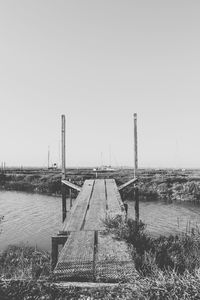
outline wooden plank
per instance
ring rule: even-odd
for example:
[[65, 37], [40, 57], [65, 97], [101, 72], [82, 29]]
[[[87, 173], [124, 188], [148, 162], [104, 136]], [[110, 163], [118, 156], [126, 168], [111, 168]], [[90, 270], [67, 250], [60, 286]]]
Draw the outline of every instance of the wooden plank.
[[82, 227], [84, 222], [85, 217], [89, 203], [91, 196], [93, 188], [94, 182], [94, 180], [86, 180], [84, 183], [83, 187], [76, 200], [74, 205], [71, 210], [70, 216], [64, 224], [62, 231], [64, 232], [81, 230]]
[[105, 184], [105, 180], [100, 179], [96, 179], [98, 180], [95, 180], [93, 191], [88, 212], [86, 216], [84, 228], [84, 230], [101, 230], [105, 227], [102, 221], [106, 218], [106, 199]]
[[106, 179], [105, 183], [106, 183], [107, 204], [107, 216], [114, 217], [118, 215], [124, 216], [124, 206], [115, 181], [114, 179]]
[[59, 278], [75, 280], [93, 280], [94, 274], [94, 231], [78, 231], [76, 232], [71, 232], [71, 233], [61, 252], [59, 257], [58, 262], [54, 270], [54, 274]]
[[73, 189], [74, 189], [80, 192], [82, 188], [69, 181], [65, 179], [66, 180], [62, 180], [62, 183]]
[[98, 249], [96, 257], [95, 268], [96, 279], [99, 281], [114, 282], [125, 282], [134, 280], [138, 275], [137, 271], [136, 271], [133, 259], [132, 259], [130, 251], [125, 241], [120, 241], [115, 239], [111, 234], [107, 234], [99, 232], [98, 241]]
[[129, 181], [119, 186], [118, 189], [120, 191], [126, 187], [134, 183], [139, 179], [136, 178], [134, 178]]

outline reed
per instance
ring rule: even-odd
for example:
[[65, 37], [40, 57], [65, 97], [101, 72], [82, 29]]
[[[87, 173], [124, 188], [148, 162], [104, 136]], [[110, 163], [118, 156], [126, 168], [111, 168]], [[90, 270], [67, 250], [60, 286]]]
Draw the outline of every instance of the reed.
[[134, 220], [130, 219], [126, 222], [118, 215], [115, 219], [106, 219], [104, 222], [107, 231], [110, 231], [118, 239], [122, 239], [132, 246], [132, 255], [135, 262], [136, 269], [140, 272], [141, 276], [149, 276], [153, 275], [159, 271], [174, 271], [178, 274], [183, 274], [186, 270], [192, 274], [194, 270], [200, 268], [200, 233], [194, 228], [180, 234], [167, 236], [161, 236], [157, 238], [151, 236], [146, 232], [144, 223], [140, 222], [138, 227]]
[[35, 247], [36, 248], [23, 244], [18, 245], [11, 245], [5, 250], [0, 254], [0, 277], [4, 279], [27, 279], [31, 280], [50, 276], [50, 256], [47, 252], [39, 250]]

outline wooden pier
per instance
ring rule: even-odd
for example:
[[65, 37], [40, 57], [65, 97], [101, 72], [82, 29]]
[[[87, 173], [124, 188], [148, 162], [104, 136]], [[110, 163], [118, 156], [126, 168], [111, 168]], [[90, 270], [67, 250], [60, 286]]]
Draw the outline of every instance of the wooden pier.
[[[62, 200], [63, 226], [57, 235], [52, 238], [52, 266], [54, 275], [57, 280], [74, 281], [107, 282], [122, 282], [135, 278], [137, 275], [129, 248], [125, 241], [120, 241], [110, 232], [106, 230], [105, 221], [112, 220], [117, 218], [125, 220], [126, 216], [126, 212], [120, 195], [120, 191], [137, 181], [136, 176], [128, 182], [117, 187], [116, 183], [114, 179], [97, 179], [85, 180], [82, 187], [78, 186], [70, 181], [66, 179], [65, 170], [65, 116], [62, 115]], [[66, 186], [79, 192], [78, 196], [75, 200], [73, 205], [68, 213], [66, 211]], [[136, 158], [134, 175], [137, 168], [137, 156]], [[136, 114], [134, 114], [134, 123], [136, 129]], [[59, 252], [60, 245], [64, 246]], [[134, 150], [137, 151], [137, 144]]]
[[[88, 281], [111, 281], [111, 282], [124, 280], [136, 274], [135, 268], [127, 244], [123, 241], [116, 240], [114, 236], [105, 232], [105, 227], [104, 220], [117, 217], [121, 218], [125, 218], [125, 210], [115, 180], [111, 179], [97, 179], [95, 180], [86, 180], [67, 218], [63, 224], [63, 227], [57, 237], [53, 237], [53, 248], [54, 257], [52, 257], [55, 266], [54, 273], [58, 279], [67, 280]], [[58, 249], [59, 243], [64, 244], [57, 261]]]

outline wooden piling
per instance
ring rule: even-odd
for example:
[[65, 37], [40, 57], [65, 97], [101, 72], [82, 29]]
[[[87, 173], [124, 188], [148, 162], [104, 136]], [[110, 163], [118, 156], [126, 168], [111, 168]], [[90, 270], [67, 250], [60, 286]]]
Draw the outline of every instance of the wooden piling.
[[136, 178], [136, 175], [138, 167], [138, 152], [137, 145], [138, 147], [137, 142], [137, 115], [138, 114], [134, 113], [134, 163], [135, 161], [134, 170], [134, 175]]
[[64, 222], [67, 216], [67, 206], [66, 202], [67, 196], [67, 190], [65, 185], [63, 184], [61, 185], [62, 201], [62, 222]]
[[[137, 175], [138, 163], [138, 149], [137, 132], [137, 115], [138, 114], [134, 113], [134, 177], [138, 176]], [[135, 219], [137, 226], [139, 223], [139, 195], [137, 186], [136, 185], [134, 190], [135, 206]]]
[[52, 237], [52, 244], [51, 259], [51, 265], [52, 271], [55, 267], [58, 259], [58, 246], [57, 237]]
[[65, 154], [66, 149], [65, 148], [65, 126], [66, 128], [65, 121], [65, 115], [63, 115], [61, 116], [62, 120], [61, 136], [62, 138], [62, 178], [64, 181], [66, 174], [66, 169]]
[[53, 271], [57, 263], [58, 259], [58, 249], [59, 245], [65, 246], [64, 245], [67, 240], [68, 236], [69, 235], [60, 235], [56, 236], [53, 236], [52, 238], [52, 242], [51, 259], [51, 268]]
[[137, 226], [139, 223], [139, 196], [138, 189], [136, 186], [134, 191], [135, 205], [135, 219]]
[[[66, 152], [65, 145], [65, 115], [62, 115], [61, 117], [62, 123], [61, 127], [61, 131], [62, 149], [62, 179], [63, 181], [66, 177], [66, 167], [65, 160], [66, 162], [65, 155], [65, 150]], [[66, 186], [62, 183], [61, 189], [62, 195], [62, 221], [64, 222], [65, 219], [67, 214], [66, 200], [67, 196], [66, 190]]]

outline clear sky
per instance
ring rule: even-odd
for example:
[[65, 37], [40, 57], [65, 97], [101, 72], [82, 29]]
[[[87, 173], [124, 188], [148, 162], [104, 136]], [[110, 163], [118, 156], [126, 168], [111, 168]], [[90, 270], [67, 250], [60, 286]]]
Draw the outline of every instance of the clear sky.
[[65, 114], [67, 119], [67, 166], [94, 166], [100, 164], [102, 151], [104, 165], [109, 163], [109, 151], [111, 155], [111, 163], [116, 166], [125, 165], [133, 165], [133, 113], [138, 112], [138, 135], [139, 167], [200, 167], [200, 14], [200, 0], [140, 0], [25, 0], [0, 0], [0, 147], [0, 162], [5, 161], [7, 165], [40, 166], [47, 166], [47, 152], [50, 145], [51, 163], [59, 161], [61, 114]]

